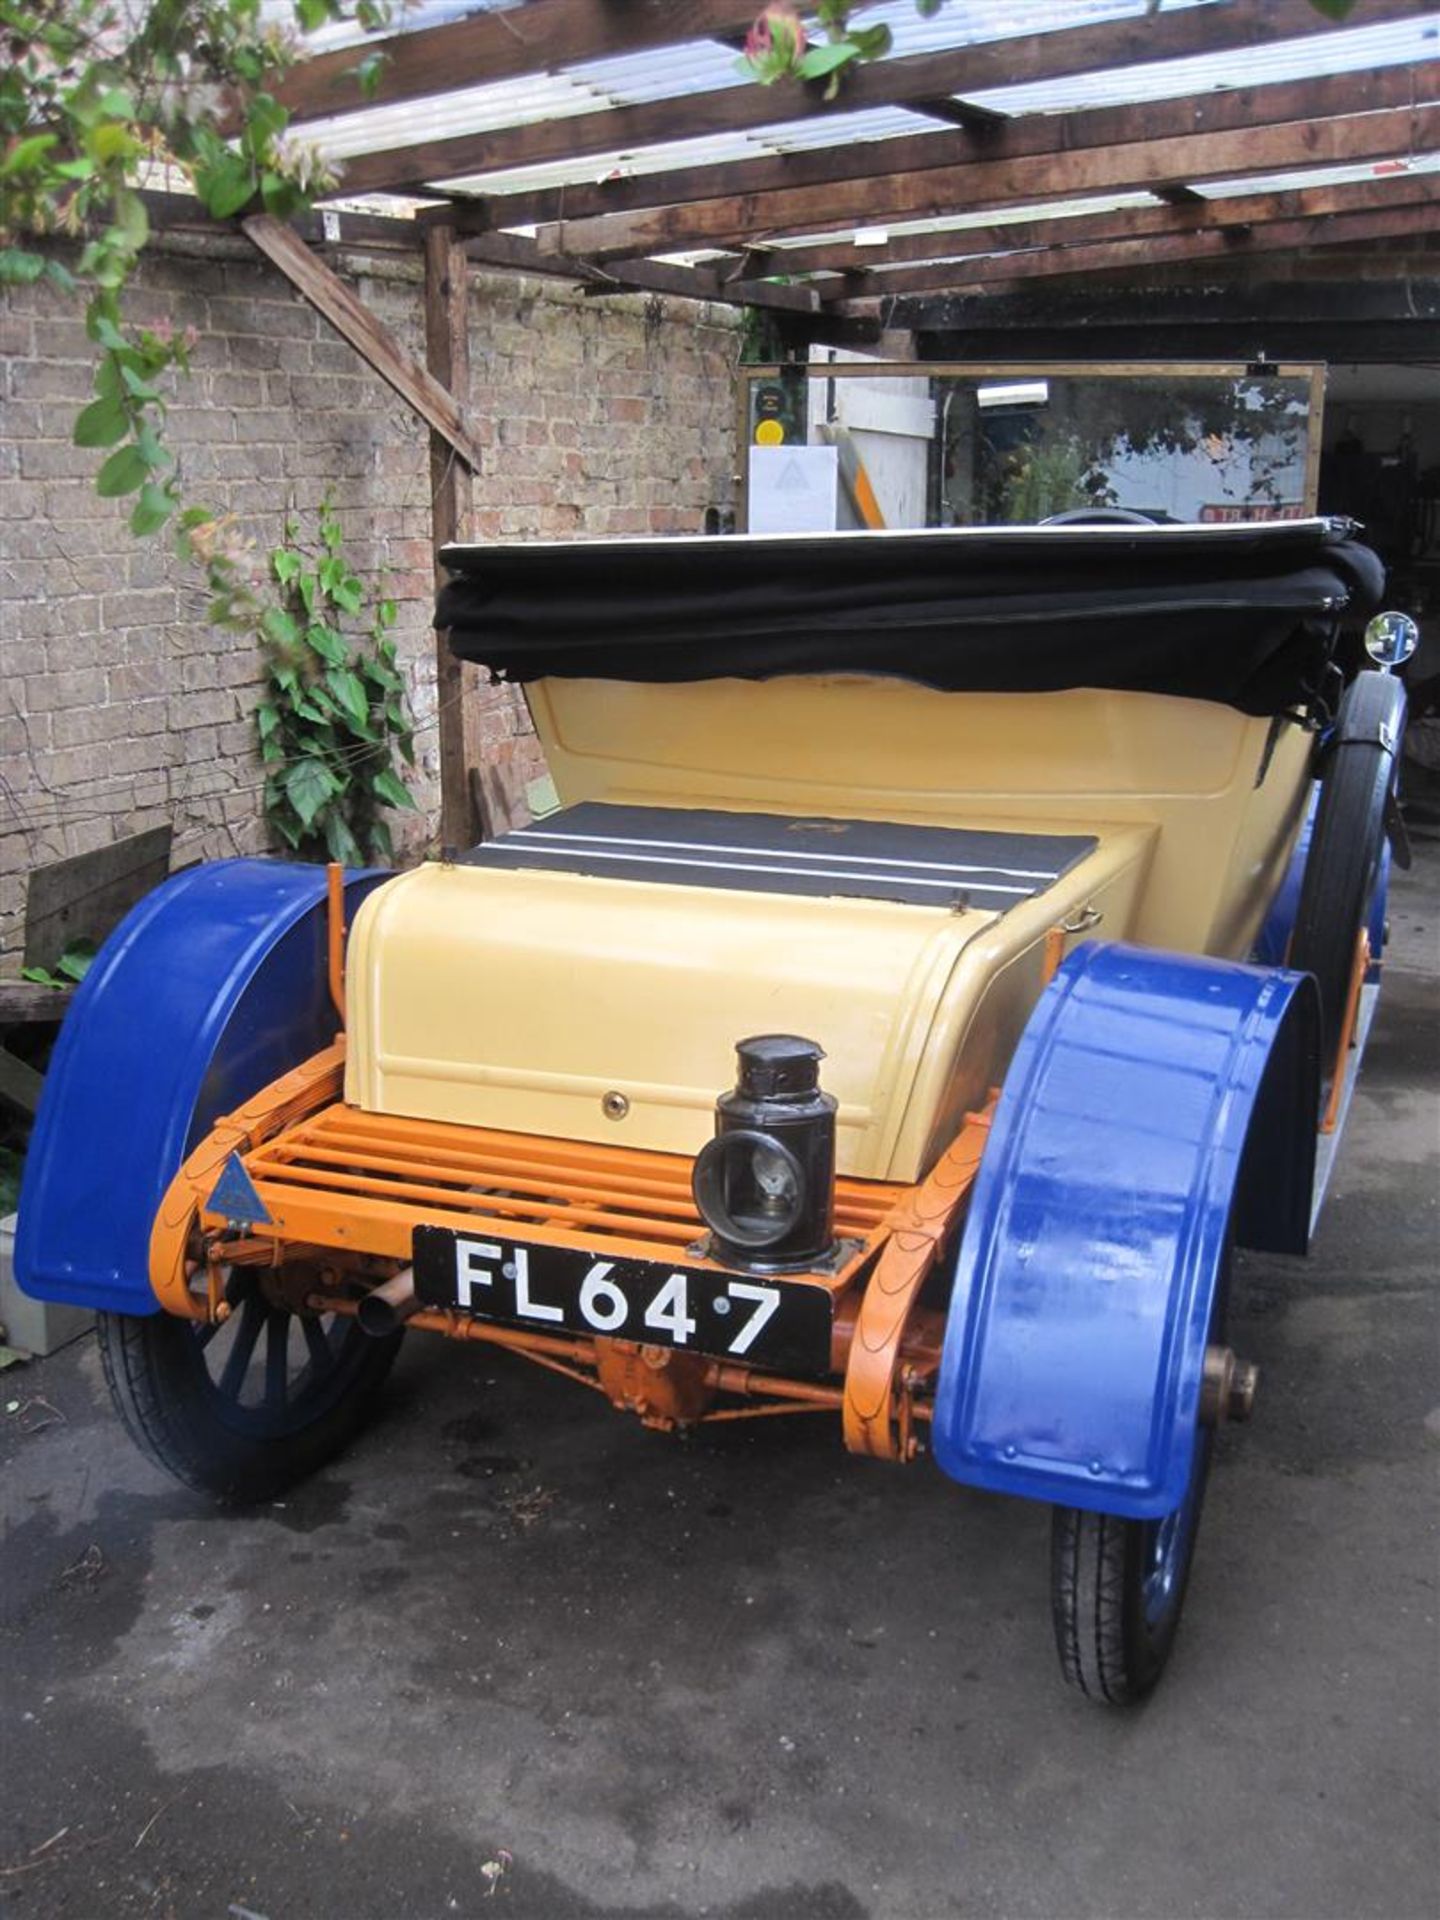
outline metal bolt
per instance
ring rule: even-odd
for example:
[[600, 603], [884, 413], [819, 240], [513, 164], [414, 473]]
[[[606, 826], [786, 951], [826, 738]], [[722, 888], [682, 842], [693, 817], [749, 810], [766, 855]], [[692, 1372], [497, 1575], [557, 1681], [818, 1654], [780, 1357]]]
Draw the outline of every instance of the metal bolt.
[[626, 1117], [630, 1109], [629, 1099], [623, 1094], [615, 1089], [604, 1093], [601, 1101], [602, 1111], [607, 1119], [618, 1122]]
[[1216, 1426], [1226, 1421], [1244, 1421], [1250, 1418], [1258, 1383], [1258, 1368], [1252, 1363], [1240, 1361], [1229, 1347], [1211, 1346], [1206, 1349], [1203, 1368], [1199, 1414], [1201, 1425]]
[[1259, 1368], [1253, 1363], [1236, 1361], [1226, 1405], [1226, 1417], [1234, 1422], [1250, 1420], [1258, 1387]]

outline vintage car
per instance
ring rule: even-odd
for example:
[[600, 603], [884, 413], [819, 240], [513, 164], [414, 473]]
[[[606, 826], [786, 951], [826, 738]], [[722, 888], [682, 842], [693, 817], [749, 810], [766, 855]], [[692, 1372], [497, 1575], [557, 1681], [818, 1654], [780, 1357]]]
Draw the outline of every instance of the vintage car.
[[62, 1028], [25, 1176], [17, 1266], [30, 1293], [98, 1308], [103, 1363], [121, 1417], [140, 1447], [186, 1482], [227, 1499], [265, 1498], [335, 1453], [371, 1410], [406, 1328], [503, 1349], [588, 1384], [657, 1430], [802, 1409], [832, 1418], [847, 1449], [1053, 1505], [1052, 1604], [1063, 1675], [1098, 1701], [1134, 1700], [1155, 1684], [1177, 1629], [1216, 1426], [1249, 1414], [1256, 1376], [1225, 1340], [1230, 1249], [1306, 1250], [1378, 984], [1403, 687], [1388, 670], [1414, 640], [1402, 615], [1366, 630], [1379, 670], [1340, 672], [1336, 637], [1379, 600], [1380, 568], [1346, 522], [1168, 527], [1114, 517], [1033, 528], [452, 547], [437, 619], [458, 654], [525, 688], [562, 806], [536, 823], [389, 877], [245, 859], [183, 871], [143, 901], [104, 947]]

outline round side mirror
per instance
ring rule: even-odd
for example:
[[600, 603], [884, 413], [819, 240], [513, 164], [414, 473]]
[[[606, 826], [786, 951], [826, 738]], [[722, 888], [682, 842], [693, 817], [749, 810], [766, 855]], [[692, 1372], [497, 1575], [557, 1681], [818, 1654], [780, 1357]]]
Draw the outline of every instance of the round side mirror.
[[1388, 670], [1404, 663], [1415, 652], [1419, 637], [1417, 624], [1409, 615], [1396, 611], [1386, 611], [1377, 615], [1367, 624], [1364, 635], [1364, 644], [1371, 658], [1383, 669]]

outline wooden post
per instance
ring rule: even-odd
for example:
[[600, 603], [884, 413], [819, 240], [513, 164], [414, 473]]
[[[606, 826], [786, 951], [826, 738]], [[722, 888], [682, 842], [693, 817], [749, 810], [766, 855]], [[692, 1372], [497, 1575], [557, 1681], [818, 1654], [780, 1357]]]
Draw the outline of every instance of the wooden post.
[[[458, 660], [450, 650], [447, 633], [436, 633], [436, 671], [439, 738], [442, 844], [464, 849], [477, 837], [469, 774], [472, 759], [478, 758], [478, 735], [472, 711], [477, 680], [476, 669]], [[465, 252], [451, 226], [428, 226], [424, 237], [426, 358], [428, 370], [465, 411], [469, 393], [468, 274]], [[437, 554], [445, 543], [465, 537], [472, 505], [471, 471], [444, 436], [432, 430], [430, 437], [430, 467], [436, 588], [444, 581]]]

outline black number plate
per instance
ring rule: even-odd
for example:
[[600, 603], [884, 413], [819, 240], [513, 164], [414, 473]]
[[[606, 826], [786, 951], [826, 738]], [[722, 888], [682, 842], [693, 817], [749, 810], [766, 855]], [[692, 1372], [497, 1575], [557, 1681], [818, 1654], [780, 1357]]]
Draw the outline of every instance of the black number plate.
[[824, 1287], [767, 1276], [745, 1276], [574, 1249], [459, 1234], [452, 1230], [422, 1226], [414, 1232], [413, 1261], [417, 1297], [426, 1306], [461, 1309], [478, 1317], [541, 1332], [595, 1334], [690, 1350], [753, 1365], [819, 1377], [829, 1372], [832, 1301]]

